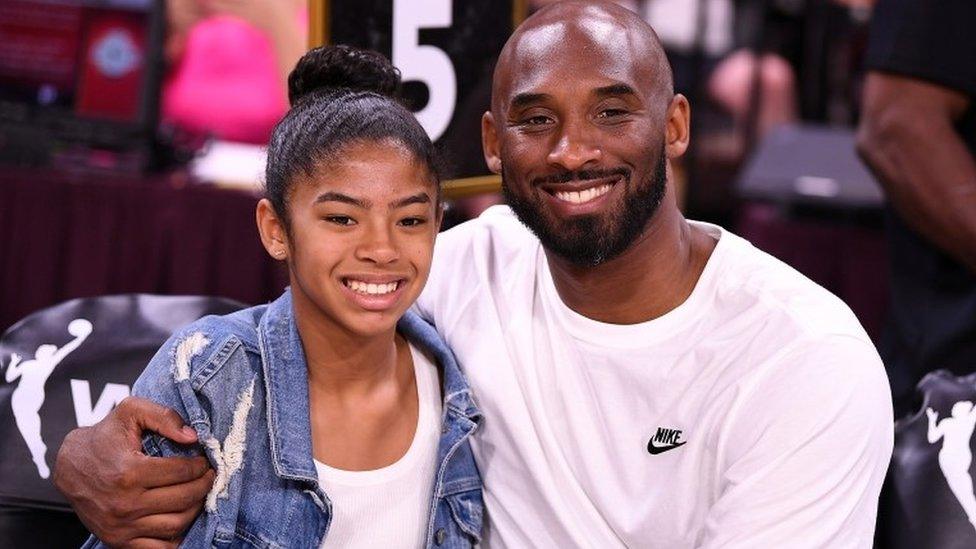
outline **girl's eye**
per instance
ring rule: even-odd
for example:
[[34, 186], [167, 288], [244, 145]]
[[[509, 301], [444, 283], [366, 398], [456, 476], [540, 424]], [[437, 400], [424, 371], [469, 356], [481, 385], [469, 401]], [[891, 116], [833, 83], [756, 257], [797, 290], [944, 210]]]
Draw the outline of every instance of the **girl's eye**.
[[427, 221], [423, 218], [413, 217], [412, 218], [408, 218], [401, 220], [400, 225], [407, 227], [413, 227], [421, 225]]
[[338, 225], [345, 226], [349, 226], [355, 224], [355, 221], [351, 217], [340, 215], [330, 215], [325, 217], [325, 220], [331, 223]]

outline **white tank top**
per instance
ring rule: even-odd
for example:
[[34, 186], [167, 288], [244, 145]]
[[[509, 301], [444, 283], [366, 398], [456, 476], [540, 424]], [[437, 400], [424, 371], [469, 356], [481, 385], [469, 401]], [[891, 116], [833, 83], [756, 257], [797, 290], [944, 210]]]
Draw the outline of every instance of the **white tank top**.
[[337, 469], [315, 460], [320, 486], [331, 500], [333, 516], [330, 527], [320, 548], [415, 548], [423, 546], [428, 523], [431, 496], [436, 468], [437, 449], [440, 435], [441, 399], [437, 368], [423, 353], [411, 345], [410, 349], [413, 361], [419, 402], [418, 422], [413, 441], [407, 451], [398, 461], [379, 469], [367, 471], [350, 471]]

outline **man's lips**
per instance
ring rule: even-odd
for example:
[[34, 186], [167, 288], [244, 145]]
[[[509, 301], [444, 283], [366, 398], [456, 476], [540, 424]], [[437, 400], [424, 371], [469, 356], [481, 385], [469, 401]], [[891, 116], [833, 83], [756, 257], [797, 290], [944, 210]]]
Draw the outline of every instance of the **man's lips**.
[[541, 189], [558, 202], [578, 206], [582, 206], [592, 203], [603, 202], [614, 186], [623, 179], [619, 176], [562, 183], [551, 183], [540, 185]]

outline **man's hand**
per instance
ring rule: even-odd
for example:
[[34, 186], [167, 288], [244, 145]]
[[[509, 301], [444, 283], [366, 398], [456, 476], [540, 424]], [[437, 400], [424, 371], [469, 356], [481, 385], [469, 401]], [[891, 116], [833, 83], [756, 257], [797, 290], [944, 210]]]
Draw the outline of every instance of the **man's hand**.
[[174, 547], [201, 509], [214, 477], [205, 457], [149, 457], [142, 453], [141, 442], [143, 431], [153, 431], [179, 444], [196, 443], [196, 434], [176, 412], [147, 400], [131, 397], [121, 402], [108, 416], [94, 426], [75, 430], [67, 435], [57, 455], [53, 483], [67, 498], [86, 527], [107, 545], [148, 548]]

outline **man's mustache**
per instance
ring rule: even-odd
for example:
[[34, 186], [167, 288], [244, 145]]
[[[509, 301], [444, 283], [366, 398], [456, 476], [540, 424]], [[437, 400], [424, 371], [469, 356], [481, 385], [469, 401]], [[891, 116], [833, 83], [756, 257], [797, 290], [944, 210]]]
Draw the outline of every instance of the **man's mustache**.
[[620, 177], [629, 181], [631, 173], [631, 169], [624, 167], [617, 167], [617, 168], [570, 171], [568, 170], [532, 179], [533, 186], [537, 186], [547, 184], [554, 184], [567, 183], [573, 181], [583, 181], [603, 179], [615, 177]]

